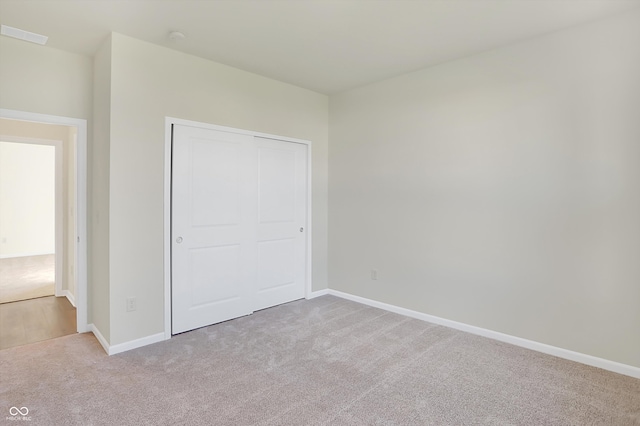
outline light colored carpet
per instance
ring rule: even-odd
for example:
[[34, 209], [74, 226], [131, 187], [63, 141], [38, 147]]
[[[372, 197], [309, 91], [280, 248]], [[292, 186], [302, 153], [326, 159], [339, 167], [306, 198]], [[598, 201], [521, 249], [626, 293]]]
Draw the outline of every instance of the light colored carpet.
[[0, 351], [0, 411], [3, 417], [12, 406], [28, 408], [33, 424], [58, 425], [398, 425], [640, 425], [640, 380], [590, 367], [329, 296], [307, 301], [303, 300], [257, 312], [252, 315], [179, 335], [167, 341], [108, 357], [91, 334], [75, 335]]
[[0, 259], [0, 303], [5, 303], [54, 295], [55, 287], [55, 254], [50, 255], [30, 256], [12, 258]]

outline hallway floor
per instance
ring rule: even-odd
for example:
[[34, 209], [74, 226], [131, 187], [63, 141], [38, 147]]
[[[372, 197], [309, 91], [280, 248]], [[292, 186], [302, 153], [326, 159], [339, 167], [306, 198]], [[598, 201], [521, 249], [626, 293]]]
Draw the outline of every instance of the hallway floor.
[[54, 295], [55, 281], [55, 254], [47, 254], [49, 255], [28, 256], [0, 259], [0, 303], [5, 303], [37, 298]]
[[4, 349], [76, 333], [76, 310], [71, 304], [66, 297], [47, 296], [28, 300], [0, 304], [0, 349]]

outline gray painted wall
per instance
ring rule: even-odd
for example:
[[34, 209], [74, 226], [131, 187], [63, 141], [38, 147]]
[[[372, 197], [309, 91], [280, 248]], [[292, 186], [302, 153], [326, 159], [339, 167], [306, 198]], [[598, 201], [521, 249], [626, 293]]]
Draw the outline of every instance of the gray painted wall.
[[[640, 10], [631, 14], [575, 28], [448, 63], [330, 97], [330, 123], [329, 276], [332, 289], [587, 354], [640, 367], [640, 48]], [[370, 280], [370, 269], [378, 269], [379, 280]]]

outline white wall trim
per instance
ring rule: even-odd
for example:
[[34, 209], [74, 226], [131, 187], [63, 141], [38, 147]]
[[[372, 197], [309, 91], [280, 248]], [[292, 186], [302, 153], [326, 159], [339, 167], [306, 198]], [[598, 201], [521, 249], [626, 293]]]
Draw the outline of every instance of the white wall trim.
[[252, 131], [250, 130], [235, 128], [224, 126], [194, 121], [171, 117], [165, 117], [165, 124], [169, 123], [171, 125], [175, 124], [180, 125], [198, 128], [221, 131], [226, 132], [247, 135], [282, 141], [293, 142], [311, 146], [311, 142], [306, 140], [270, 134]]
[[157, 333], [156, 334], [137, 339], [119, 344], [110, 346], [107, 352], [110, 355], [112, 355], [127, 351], [159, 342], [166, 340], [165, 337], [165, 332]]
[[66, 297], [73, 307], [76, 307], [75, 299], [72, 293], [68, 290], [64, 290], [63, 292], [63, 296]]
[[165, 141], [164, 164], [164, 282], [164, 340], [171, 338], [171, 175], [172, 153], [172, 129], [174, 124], [246, 135], [302, 144], [307, 145], [307, 195], [308, 199], [307, 210], [307, 259], [305, 296], [308, 297], [312, 291], [312, 212], [312, 178], [311, 162], [312, 156], [312, 145], [310, 141], [234, 128], [199, 122], [170, 117], [165, 117]]
[[93, 324], [89, 324], [88, 328], [94, 335], [105, 351], [109, 356], [113, 355], [148, 345], [166, 340], [163, 332], [137, 339], [119, 344], [115, 345], [110, 345], [97, 327]]
[[436, 324], [507, 343], [517, 346], [565, 359], [640, 379], [640, 368], [569, 350], [486, 329], [454, 321], [412, 310], [339, 291], [328, 289], [328, 294], [377, 308]]
[[75, 199], [76, 213], [76, 246], [74, 251], [76, 255], [75, 263], [76, 267], [76, 293], [75, 298], [77, 305], [77, 331], [80, 333], [89, 331], [88, 316], [87, 291], [87, 163], [87, 121], [82, 119], [50, 115], [6, 109], [0, 109], [0, 117], [17, 120], [77, 127], [77, 131], [75, 163], [76, 177]]
[[313, 271], [312, 269], [313, 259], [312, 245], [313, 227], [312, 204], [312, 178], [313, 174], [312, 167], [312, 149], [311, 142], [307, 142], [307, 222], [306, 226], [307, 244], [306, 282], [305, 295], [308, 298], [313, 291], [312, 275]]
[[307, 300], [314, 299], [314, 298], [326, 295], [328, 295], [330, 290], [328, 289], [322, 289], [324, 290], [312, 291], [314, 292], [309, 292], [306, 297]]
[[[323, 289], [308, 294], [306, 300], [326, 295], [331, 295], [427, 322], [444, 326], [532, 350], [565, 359], [640, 379], [640, 368], [573, 351], [518, 337], [458, 322], [389, 304], [331, 289]], [[166, 338], [166, 331], [116, 345], [110, 345], [94, 324], [89, 324], [89, 330], [94, 334], [105, 350], [108, 355], [112, 355], [166, 340], [171, 337]]]
[[88, 331], [92, 332], [107, 354], [109, 354], [109, 344], [106, 339], [99, 330], [93, 323], [87, 325]]
[[171, 190], [172, 168], [172, 138], [173, 120], [167, 117], [165, 119], [165, 142], [164, 165], [164, 224], [163, 228], [164, 236], [163, 240], [164, 244], [164, 335], [165, 339], [171, 339], [171, 256]]

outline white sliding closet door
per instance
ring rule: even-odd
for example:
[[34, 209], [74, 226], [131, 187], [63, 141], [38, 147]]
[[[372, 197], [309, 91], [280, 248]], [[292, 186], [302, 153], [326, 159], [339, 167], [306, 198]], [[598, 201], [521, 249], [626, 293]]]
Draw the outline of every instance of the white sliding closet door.
[[306, 210], [307, 196], [306, 145], [256, 137], [244, 134], [178, 125], [173, 127], [172, 169], [172, 334], [178, 333], [249, 314], [256, 310], [304, 297], [306, 273]]
[[255, 175], [255, 166], [250, 160], [254, 151], [252, 136], [174, 125], [172, 163], [172, 333], [178, 333], [251, 313], [253, 309], [251, 295], [255, 272], [254, 231], [250, 225], [255, 222], [254, 200], [256, 196]]
[[307, 192], [306, 145], [261, 138], [256, 138], [258, 154], [258, 212], [257, 235], [257, 285], [254, 309], [258, 310], [304, 297], [305, 292], [306, 258], [306, 220]]

